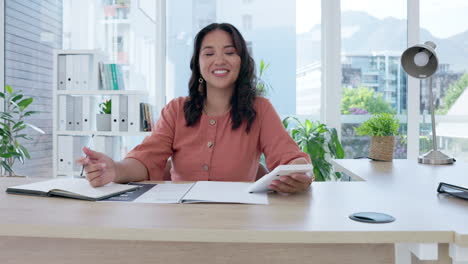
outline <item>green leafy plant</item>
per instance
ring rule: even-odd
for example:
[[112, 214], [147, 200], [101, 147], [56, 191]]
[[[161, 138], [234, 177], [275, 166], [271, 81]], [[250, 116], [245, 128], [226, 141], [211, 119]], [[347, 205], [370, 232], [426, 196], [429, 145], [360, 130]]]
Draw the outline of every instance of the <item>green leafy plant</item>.
[[100, 110], [100, 114], [111, 114], [112, 103], [113, 102], [109, 99], [99, 104]]
[[[303, 123], [297, 117], [286, 117], [283, 121], [283, 125], [289, 132], [292, 137], [303, 151], [309, 155], [314, 168], [313, 170], [316, 181], [323, 181], [341, 178], [341, 173], [333, 172], [333, 167], [329, 160], [332, 158], [336, 158], [340, 159], [344, 158], [344, 151], [335, 128], [329, 128], [324, 124], [317, 121], [313, 122], [306, 119]], [[296, 126], [288, 129], [291, 119], [295, 122]]]
[[2, 121], [0, 124], [0, 134], [1, 138], [0, 151], [1, 164], [2, 174], [7, 171], [9, 176], [15, 175], [12, 167], [17, 160], [24, 164], [25, 159], [30, 159], [30, 155], [28, 151], [19, 141], [21, 139], [32, 140], [23, 130], [29, 127], [44, 135], [44, 131], [37, 127], [24, 121], [24, 118], [39, 112], [35, 111], [26, 111], [26, 108], [33, 102], [33, 98], [26, 98], [21, 92], [23, 91], [14, 92], [11, 86], [5, 86], [5, 93], [0, 92], [0, 97], [4, 99], [5, 104], [3, 112], [0, 112], [0, 118]]
[[260, 95], [267, 96], [269, 91], [274, 89], [272, 87], [264, 78], [265, 72], [269, 67], [270, 65], [270, 63], [265, 63], [265, 61], [264, 60], [260, 60], [259, 67], [259, 73], [257, 77], [257, 89]]
[[367, 120], [360, 126], [356, 128], [357, 134], [363, 136], [363, 135], [370, 136], [393, 136], [398, 135], [399, 121], [394, 114], [386, 113], [380, 113], [378, 114], [374, 114], [371, 118]]

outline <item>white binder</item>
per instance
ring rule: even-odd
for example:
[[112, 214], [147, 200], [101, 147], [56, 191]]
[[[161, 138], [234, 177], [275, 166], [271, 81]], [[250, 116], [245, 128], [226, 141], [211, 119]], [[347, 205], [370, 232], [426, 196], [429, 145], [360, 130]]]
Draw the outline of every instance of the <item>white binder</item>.
[[59, 96], [58, 97], [58, 114], [57, 112], [58, 118], [58, 122], [57, 126], [59, 131], [63, 131], [67, 130], [67, 96], [61, 95]]
[[83, 97], [79, 96], [75, 96], [74, 99], [74, 116], [73, 121], [74, 119], [74, 125], [73, 129], [76, 131], [82, 131], [83, 129], [83, 125], [82, 121], [83, 117]]
[[140, 130], [140, 107], [139, 96], [137, 95], [128, 95], [128, 103], [127, 108], [128, 118], [128, 131], [131, 132], [139, 132]]
[[58, 80], [57, 78], [58, 86], [58, 90], [65, 90], [66, 88], [66, 81], [67, 83], [66, 76], [66, 55], [60, 55], [59, 54], [57, 63], [58, 73]]
[[80, 55], [80, 70], [79, 68], [80, 74], [80, 80], [79, 84], [81, 89], [84, 90], [90, 90], [91, 80], [90, 76], [91, 68], [91, 55], [86, 54], [84, 55]]
[[64, 136], [60, 135], [57, 139], [57, 153], [58, 171], [68, 173], [72, 171], [73, 169], [73, 157], [72, 159], [73, 154], [71, 146], [73, 146], [73, 137], [71, 136]]
[[129, 128], [128, 127], [128, 100], [129, 100], [128, 96], [124, 95], [120, 95], [119, 106], [119, 131], [123, 132], [127, 132]]
[[73, 78], [72, 85], [72, 90], [82, 90], [81, 79], [81, 67], [82, 69], [81, 61], [81, 57], [84, 55], [70, 55], [68, 56], [72, 57], [73, 68], [72, 73], [72, 80]]
[[120, 131], [120, 122], [119, 118], [120, 112], [120, 95], [112, 95], [111, 98], [112, 102], [111, 111], [111, 131], [116, 132]]
[[73, 89], [74, 77], [73, 79], [74, 69], [74, 55], [64, 55], [66, 58], [66, 90], [71, 90]]
[[95, 125], [96, 121], [95, 119], [96, 109], [95, 105], [96, 105], [95, 101], [95, 97], [91, 96], [83, 96], [82, 99], [82, 130], [85, 131], [91, 131], [95, 129]]
[[74, 130], [74, 97], [69, 95], [67, 95], [66, 98], [66, 130], [68, 130], [70, 131]]

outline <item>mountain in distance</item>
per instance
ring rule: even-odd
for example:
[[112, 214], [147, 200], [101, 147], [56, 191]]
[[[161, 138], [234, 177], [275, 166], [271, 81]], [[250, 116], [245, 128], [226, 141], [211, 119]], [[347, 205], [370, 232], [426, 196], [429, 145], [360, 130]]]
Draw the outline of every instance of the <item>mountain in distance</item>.
[[[407, 35], [407, 20], [388, 17], [381, 19], [376, 18], [364, 12], [356, 11], [347, 11], [342, 13], [341, 19], [342, 29], [342, 53], [352, 55], [370, 55], [374, 52], [387, 52], [392, 55], [400, 55], [406, 47]], [[450, 64], [450, 69], [454, 71], [465, 71], [468, 67], [468, 30], [464, 32], [448, 38], [442, 39], [435, 37], [426, 29], [422, 29], [420, 35], [421, 42], [429, 40], [433, 41], [437, 46], [436, 50], [440, 63]], [[317, 25], [305, 33], [297, 34], [297, 68], [320, 60], [320, 41], [321, 35], [320, 30], [321, 26]]]

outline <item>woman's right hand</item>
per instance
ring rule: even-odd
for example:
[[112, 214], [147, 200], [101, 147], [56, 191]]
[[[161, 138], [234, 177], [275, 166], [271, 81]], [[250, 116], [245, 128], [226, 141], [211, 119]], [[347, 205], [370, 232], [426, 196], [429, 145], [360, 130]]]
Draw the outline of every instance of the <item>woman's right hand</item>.
[[97, 187], [102, 186], [114, 181], [116, 178], [116, 163], [111, 158], [104, 154], [99, 152], [94, 151], [84, 146], [83, 151], [88, 157], [83, 157], [77, 160], [76, 162], [84, 166], [84, 169], [87, 179], [93, 187]]

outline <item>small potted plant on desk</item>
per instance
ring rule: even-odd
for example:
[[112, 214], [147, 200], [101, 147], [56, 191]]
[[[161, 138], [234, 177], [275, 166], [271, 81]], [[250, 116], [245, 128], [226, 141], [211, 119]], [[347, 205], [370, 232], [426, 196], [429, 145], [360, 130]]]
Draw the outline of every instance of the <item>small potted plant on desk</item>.
[[357, 134], [360, 135], [371, 136], [371, 144], [368, 157], [374, 160], [385, 161], [392, 161], [393, 157], [395, 137], [398, 133], [399, 126], [399, 122], [395, 115], [387, 113], [378, 113], [380, 114], [375, 114], [369, 119], [356, 129]]
[[97, 130], [100, 131], [111, 131], [111, 111], [112, 103], [110, 99], [99, 104], [100, 112], [96, 116], [96, 122]]

